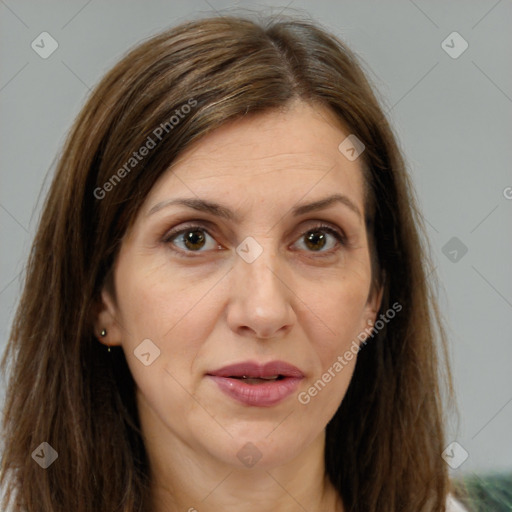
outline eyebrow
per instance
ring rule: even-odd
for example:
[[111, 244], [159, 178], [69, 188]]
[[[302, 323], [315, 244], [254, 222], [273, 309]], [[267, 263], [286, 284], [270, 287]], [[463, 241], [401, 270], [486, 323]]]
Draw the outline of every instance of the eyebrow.
[[[173, 205], [179, 205], [210, 214], [228, 220], [233, 221], [237, 221], [237, 216], [233, 211], [226, 207], [214, 202], [197, 198], [176, 198], [162, 201], [152, 206], [147, 215], [149, 216], [164, 208]], [[325, 198], [306, 204], [295, 206], [292, 210], [292, 214], [295, 216], [303, 215], [315, 211], [325, 209], [336, 203], [344, 204], [361, 219], [362, 213], [352, 200], [346, 196], [341, 194], [334, 194]]]

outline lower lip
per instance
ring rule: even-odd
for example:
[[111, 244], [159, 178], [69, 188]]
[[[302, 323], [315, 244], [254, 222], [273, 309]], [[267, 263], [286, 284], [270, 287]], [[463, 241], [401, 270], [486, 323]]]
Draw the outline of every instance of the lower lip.
[[301, 379], [296, 377], [287, 377], [281, 380], [265, 382], [258, 384], [248, 384], [239, 379], [209, 375], [208, 376], [216, 382], [219, 387], [225, 394], [242, 403], [249, 406], [268, 407], [272, 406], [282, 401], [294, 392], [297, 388]]

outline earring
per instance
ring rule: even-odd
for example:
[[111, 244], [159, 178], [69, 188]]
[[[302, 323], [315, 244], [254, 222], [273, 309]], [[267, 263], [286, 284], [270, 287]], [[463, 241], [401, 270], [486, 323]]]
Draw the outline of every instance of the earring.
[[[100, 333], [101, 336], [104, 337], [107, 335], [107, 332], [105, 328], [103, 328]], [[112, 351], [110, 349], [110, 345], [108, 345], [108, 352]]]

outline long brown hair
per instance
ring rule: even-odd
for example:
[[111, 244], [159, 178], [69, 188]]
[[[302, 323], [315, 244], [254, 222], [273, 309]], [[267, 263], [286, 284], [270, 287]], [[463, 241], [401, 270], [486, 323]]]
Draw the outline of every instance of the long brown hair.
[[[1, 368], [10, 370], [3, 420], [4, 447], [0, 483], [6, 486], [3, 509], [12, 501], [18, 510], [32, 512], [147, 511], [149, 500], [148, 464], [134, 400], [134, 384], [121, 347], [113, 347], [109, 354], [93, 333], [92, 314], [102, 286], [110, 281], [112, 268], [123, 237], [157, 179], [189, 145], [226, 122], [254, 113], [282, 108], [295, 99], [325, 105], [335, 113], [365, 145], [366, 211], [374, 268], [374, 284], [383, 286], [382, 313], [398, 302], [404, 309], [370, 341], [358, 356], [355, 372], [344, 400], [327, 427], [325, 462], [328, 475], [343, 499], [347, 511], [443, 511], [450, 486], [446, 465], [440, 456], [444, 447], [442, 389], [452, 396], [442, 325], [430, 285], [422, 224], [401, 153], [391, 129], [357, 58], [340, 40], [312, 23], [295, 19], [267, 19], [262, 22], [232, 16], [188, 22], [152, 38], [130, 51], [97, 85], [70, 131], [47, 197], [28, 262], [24, 289]], [[31, 453], [44, 441], [57, 450], [58, 460], [44, 471], [32, 460]], [[144, 158], [125, 166], [150, 137], [157, 145]]]

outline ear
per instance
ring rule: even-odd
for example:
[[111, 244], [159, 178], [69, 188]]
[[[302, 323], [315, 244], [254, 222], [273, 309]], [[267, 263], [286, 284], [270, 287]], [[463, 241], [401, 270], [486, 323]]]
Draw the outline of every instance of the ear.
[[368, 298], [366, 307], [368, 318], [375, 322], [377, 314], [381, 306], [384, 289], [385, 287], [381, 286], [371, 292]]
[[[122, 333], [118, 320], [118, 311], [114, 300], [110, 293], [104, 288], [101, 292], [101, 297], [100, 302], [96, 305], [94, 315], [94, 331], [95, 335], [100, 342], [109, 346], [121, 345]], [[103, 330], [106, 332], [105, 336], [100, 335]]]
[[378, 312], [380, 308], [384, 291], [384, 287], [380, 285], [380, 287], [371, 291], [368, 297], [367, 302], [362, 315], [360, 328], [360, 332], [367, 334], [371, 332], [376, 322]]

